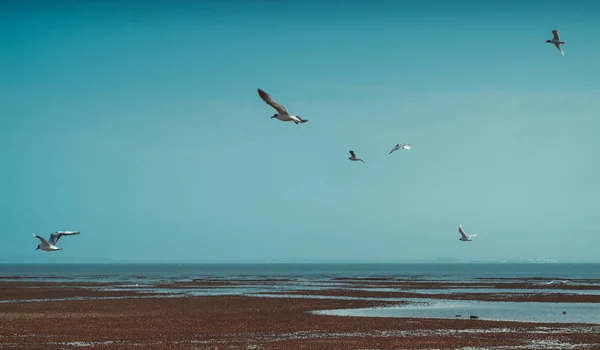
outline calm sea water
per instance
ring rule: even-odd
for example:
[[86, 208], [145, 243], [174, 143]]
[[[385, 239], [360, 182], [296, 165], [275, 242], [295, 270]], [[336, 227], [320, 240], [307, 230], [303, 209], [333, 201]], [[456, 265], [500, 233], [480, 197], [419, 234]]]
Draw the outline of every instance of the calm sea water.
[[29, 278], [104, 280], [155, 279], [224, 278], [246, 279], [251, 278], [299, 278], [322, 279], [353, 277], [391, 277], [401, 279], [418, 279], [456, 281], [468, 281], [483, 278], [541, 278], [564, 279], [600, 279], [600, 264], [564, 264], [560, 263], [538, 264], [499, 263], [495, 264], [474, 263], [418, 264], [401, 263], [403, 264], [0, 264], [0, 275], [5, 277], [18, 276]]

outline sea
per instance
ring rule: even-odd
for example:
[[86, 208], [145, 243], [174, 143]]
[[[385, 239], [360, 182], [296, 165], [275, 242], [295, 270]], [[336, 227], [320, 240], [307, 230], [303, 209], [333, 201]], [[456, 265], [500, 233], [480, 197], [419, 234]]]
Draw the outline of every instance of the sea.
[[77, 280], [112, 281], [134, 280], [139, 278], [177, 280], [204, 278], [220, 279], [275, 278], [308, 278], [312, 279], [345, 278], [385, 278], [454, 281], [474, 281], [482, 279], [535, 279], [549, 279], [566, 280], [579, 279], [600, 280], [600, 263], [316, 263], [263, 263], [247, 264], [229, 263], [207, 264], [164, 264], [144, 263], [64, 264], [53, 263], [49, 264], [0, 264], [0, 278], [20, 277], [24, 279], [49, 280], [62, 279]]

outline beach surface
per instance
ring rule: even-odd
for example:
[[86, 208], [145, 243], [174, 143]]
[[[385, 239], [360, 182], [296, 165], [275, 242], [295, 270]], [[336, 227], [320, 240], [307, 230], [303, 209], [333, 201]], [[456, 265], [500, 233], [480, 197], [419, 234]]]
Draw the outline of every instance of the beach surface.
[[[403, 282], [387, 281], [352, 280], [320, 290], [303, 290], [301, 285], [286, 292], [221, 294], [210, 292], [225, 286], [233, 289], [267, 284], [275, 289], [286, 280], [254, 281], [198, 280], [174, 283], [135, 285], [117, 283], [21, 281], [0, 281], [0, 343], [2, 349], [63, 349], [67, 348], [144, 349], [511, 349], [600, 349], [600, 324], [586, 324], [512, 322], [471, 319], [466, 315], [453, 319], [327, 316], [314, 313], [320, 310], [347, 309], [401, 305], [408, 302], [377, 299], [400, 293], [353, 290], [357, 285], [361, 288], [403, 287]], [[597, 295], [562, 295], [553, 293], [552, 302], [599, 301]], [[448, 286], [440, 282], [406, 282], [411, 288], [428, 289], [442, 289]], [[465, 293], [456, 298], [489, 299], [489, 294]], [[207, 294], [199, 295], [185, 293], [192, 289]], [[322, 298], [318, 296], [337, 296], [341, 299]], [[434, 293], [428, 297], [449, 297]], [[518, 301], [519, 296], [510, 296], [511, 300]]]

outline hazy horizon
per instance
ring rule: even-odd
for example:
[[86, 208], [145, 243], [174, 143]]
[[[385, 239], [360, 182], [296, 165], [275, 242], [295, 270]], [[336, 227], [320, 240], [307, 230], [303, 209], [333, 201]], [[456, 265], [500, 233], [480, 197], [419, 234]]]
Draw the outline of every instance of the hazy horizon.
[[[473, 260], [552, 259], [559, 261], [599, 262], [600, 165], [597, 161], [600, 83], [600, 1], [521, 1], [323, 1], [250, 2], [232, 1], [91, 1], [1, 2], [0, 36], [0, 138], [2, 237], [0, 261], [43, 263], [62, 261], [275, 261], [279, 260], [344, 261], [422, 261], [442, 258]], [[259, 87], [292, 112], [310, 121], [300, 125], [270, 119], [275, 111], [258, 97]], [[81, 235], [61, 238], [58, 252], [34, 251], [39, 242], [31, 233], [47, 237], [57, 230], [78, 230]], [[565, 56], [549, 43], [554, 28], [560, 30]], [[479, 234], [470, 242], [460, 242], [457, 227], [461, 223], [468, 234]], [[387, 153], [400, 142], [410, 143], [413, 149]], [[350, 149], [367, 163], [348, 161]]]
[[576, 260], [558, 261], [551, 258], [523, 258], [492, 260], [462, 260], [458, 258], [444, 258], [416, 260], [345, 260], [311, 259], [291, 258], [267, 260], [258, 258], [253, 260], [235, 260], [231, 259], [215, 260], [139, 260], [113, 259], [89, 259], [78, 257], [59, 257], [43, 262], [37, 261], [27, 262], [4, 260], [0, 259], [0, 264], [8, 264], [12, 265], [25, 264], [45, 264], [49, 263], [66, 264], [151, 264], [231, 264], [249, 265], [256, 264], [262, 265], [265, 264], [470, 264], [474, 263], [489, 264], [600, 264], [599, 260]]

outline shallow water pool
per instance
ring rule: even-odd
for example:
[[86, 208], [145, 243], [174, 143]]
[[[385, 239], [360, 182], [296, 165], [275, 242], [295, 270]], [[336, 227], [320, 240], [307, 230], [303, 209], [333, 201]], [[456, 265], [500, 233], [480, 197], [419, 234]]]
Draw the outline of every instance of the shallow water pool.
[[388, 317], [433, 318], [456, 318], [457, 314], [462, 318], [468, 318], [472, 315], [477, 316], [483, 320], [493, 320], [527, 322], [560, 323], [585, 323], [600, 324], [600, 303], [556, 303], [534, 302], [497, 302], [450, 300], [440, 300], [430, 299], [417, 303], [401, 306], [378, 308], [349, 309], [314, 311], [318, 314], [341, 316]]

